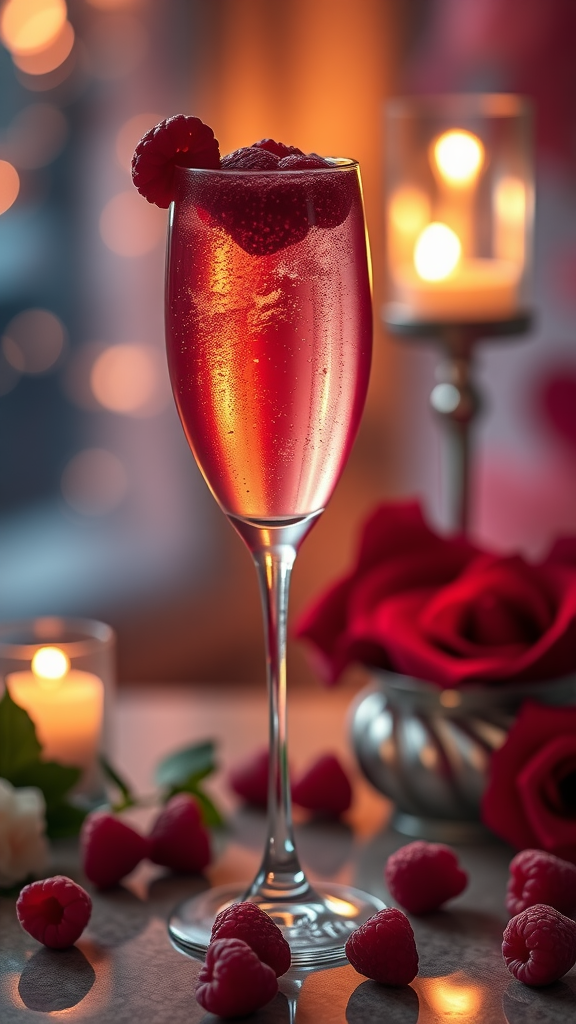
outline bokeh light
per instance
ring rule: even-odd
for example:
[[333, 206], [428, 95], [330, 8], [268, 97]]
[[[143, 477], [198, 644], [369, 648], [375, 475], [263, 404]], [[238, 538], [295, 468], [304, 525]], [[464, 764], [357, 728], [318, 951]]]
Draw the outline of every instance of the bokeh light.
[[137, 257], [152, 251], [164, 238], [166, 230], [166, 219], [165, 212], [141, 199], [134, 189], [117, 194], [107, 203], [102, 212], [100, 219], [100, 232], [102, 239], [108, 248], [117, 254], [126, 257]]
[[132, 415], [141, 415], [151, 411], [156, 411], [157, 402], [153, 400], [157, 397], [158, 357], [156, 351], [147, 346], [135, 344], [118, 344], [105, 349], [96, 359], [91, 369], [90, 382], [92, 391], [99, 404], [110, 411]]
[[10, 162], [0, 159], [0, 215], [8, 210], [14, 203], [19, 193], [20, 187], [20, 179], [18, 173], [15, 168]]
[[45, 49], [59, 36], [67, 18], [67, 9], [65, 0], [7, 0], [0, 14], [0, 36], [5, 46], [14, 55], [31, 55]]
[[60, 67], [69, 56], [73, 48], [75, 39], [74, 30], [70, 22], [65, 21], [60, 32], [49, 45], [38, 52], [30, 54], [12, 54], [13, 61], [20, 70], [29, 75], [35, 76], [46, 75]]
[[38, 649], [33, 656], [31, 663], [32, 672], [37, 676], [45, 680], [60, 680], [70, 670], [70, 660], [64, 651], [57, 647], [46, 646]]
[[407, 236], [416, 236], [430, 219], [430, 202], [426, 193], [416, 187], [402, 186], [394, 191], [390, 198], [389, 205], [389, 214], [391, 222], [396, 230]]
[[2, 352], [8, 363], [20, 373], [39, 374], [45, 372], [54, 366], [62, 353], [66, 340], [66, 331], [60, 319], [51, 311], [40, 309], [29, 309], [19, 314], [10, 321], [2, 338]]
[[132, 157], [136, 146], [144, 134], [162, 119], [160, 115], [149, 113], [143, 113], [134, 116], [124, 123], [117, 133], [116, 142], [116, 156], [121, 166], [130, 172]]
[[462, 130], [450, 130], [439, 137], [434, 144], [433, 149], [435, 163], [442, 177], [451, 186], [461, 187], [469, 185], [476, 180], [484, 160], [484, 148], [482, 142], [470, 132]]
[[82, 451], [73, 457], [64, 469], [61, 480], [61, 489], [64, 499], [71, 508], [82, 515], [93, 516], [102, 516], [111, 512], [123, 501], [128, 489], [128, 480], [125, 468], [119, 458], [110, 451], [100, 448], [90, 448]]
[[66, 117], [58, 107], [48, 103], [30, 103], [14, 117], [4, 136], [3, 149], [17, 167], [28, 170], [38, 169], [51, 163], [63, 149], [68, 137], [68, 123]]
[[424, 229], [417, 240], [414, 251], [414, 264], [418, 274], [423, 280], [432, 281], [442, 280], [450, 275], [455, 269], [460, 259], [462, 250], [459, 238], [447, 225], [437, 222], [433, 222]]

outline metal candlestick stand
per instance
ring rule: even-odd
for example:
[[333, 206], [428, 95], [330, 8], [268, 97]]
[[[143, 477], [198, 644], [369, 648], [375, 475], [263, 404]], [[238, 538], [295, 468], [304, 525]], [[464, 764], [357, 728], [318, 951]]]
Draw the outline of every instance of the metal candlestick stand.
[[428, 322], [408, 321], [394, 314], [394, 305], [384, 307], [383, 322], [390, 333], [405, 339], [428, 339], [440, 344], [444, 355], [437, 368], [437, 382], [431, 393], [430, 400], [432, 408], [444, 424], [446, 443], [447, 497], [450, 527], [465, 534], [469, 528], [471, 451], [470, 434], [475, 418], [483, 404], [473, 379], [473, 355], [476, 344], [481, 340], [525, 334], [532, 327], [533, 313], [525, 312], [506, 320], [479, 322]]

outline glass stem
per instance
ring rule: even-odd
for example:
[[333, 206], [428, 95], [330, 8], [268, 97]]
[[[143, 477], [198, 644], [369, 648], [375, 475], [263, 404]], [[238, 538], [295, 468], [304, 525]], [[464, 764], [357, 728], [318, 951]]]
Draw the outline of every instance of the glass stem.
[[289, 586], [291, 573], [299, 544], [321, 513], [316, 513], [311, 516], [282, 525], [254, 524], [231, 517], [234, 525], [249, 547], [258, 572], [264, 618], [269, 704], [269, 736], [268, 832], [263, 861], [254, 882], [244, 897], [263, 903], [306, 898], [315, 895], [300, 865], [296, 851], [293, 830], [287, 744], [286, 685], [286, 651]]

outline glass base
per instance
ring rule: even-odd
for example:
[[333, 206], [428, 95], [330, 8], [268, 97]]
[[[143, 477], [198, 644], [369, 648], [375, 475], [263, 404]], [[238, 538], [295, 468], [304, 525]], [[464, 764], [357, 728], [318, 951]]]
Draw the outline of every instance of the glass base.
[[[291, 948], [293, 967], [310, 967], [345, 962], [345, 945], [349, 934], [386, 905], [374, 896], [351, 887], [328, 883], [315, 890], [319, 900], [304, 903], [284, 901], [267, 902], [255, 901], [280, 927]], [[217, 913], [242, 897], [246, 890], [235, 886], [224, 886], [211, 889], [181, 904], [169, 919], [168, 928], [171, 939], [179, 948], [193, 955], [203, 957], [210, 942], [211, 928]]]

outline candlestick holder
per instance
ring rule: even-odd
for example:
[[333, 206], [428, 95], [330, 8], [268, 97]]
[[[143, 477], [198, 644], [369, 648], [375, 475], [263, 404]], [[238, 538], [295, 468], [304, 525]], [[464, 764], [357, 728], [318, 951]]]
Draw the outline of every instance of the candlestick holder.
[[470, 429], [482, 403], [473, 379], [473, 353], [479, 340], [526, 333], [531, 323], [530, 294], [534, 200], [531, 111], [523, 97], [501, 94], [471, 94], [467, 95], [415, 97], [390, 101], [386, 114], [386, 152], [388, 301], [382, 319], [391, 333], [408, 339], [429, 338], [439, 343], [443, 351], [430, 403], [445, 425], [448, 485], [447, 492], [450, 526], [466, 531], [469, 521]]
[[529, 330], [533, 321], [531, 312], [520, 313], [515, 317], [500, 321], [446, 323], [407, 322], [394, 318], [394, 308], [384, 307], [383, 321], [390, 333], [406, 340], [432, 340], [441, 347], [443, 357], [436, 368], [436, 383], [430, 395], [430, 405], [444, 427], [445, 447], [445, 495], [447, 520], [451, 528], [466, 534], [469, 527], [470, 515], [471, 439], [474, 423], [483, 406], [482, 397], [474, 380], [473, 372], [475, 347], [481, 340], [492, 340], [499, 337], [517, 338]]
[[104, 797], [103, 781], [99, 763], [99, 754], [107, 751], [110, 737], [110, 716], [115, 675], [115, 635], [111, 627], [95, 620], [44, 617], [0, 624], [0, 693], [6, 685], [14, 702], [25, 709], [34, 723], [38, 739], [42, 746], [42, 758], [81, 769], [82, 774], [73, 792], [74, 798], [81, 804], [88, 807], [98, 804]]

